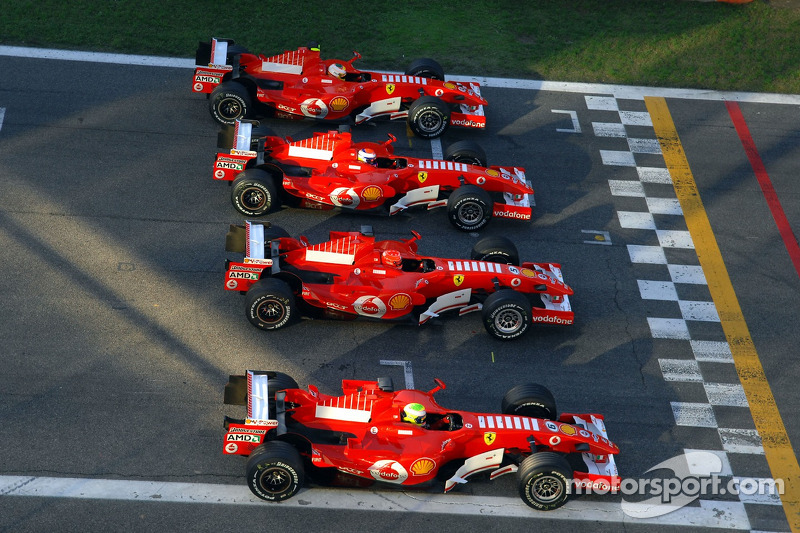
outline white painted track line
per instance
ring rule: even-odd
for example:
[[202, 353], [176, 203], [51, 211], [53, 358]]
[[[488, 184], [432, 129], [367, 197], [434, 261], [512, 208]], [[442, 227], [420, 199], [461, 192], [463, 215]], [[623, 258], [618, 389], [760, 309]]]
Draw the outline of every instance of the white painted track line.
[[[800, 105], [800, 95], [716, 91], [693, 89], [642, 87], [604, 84], [512, 79], [487, 77], [464, 76], [454, 74], [447, 77], [463, 81], [477, 82], [486, 87], [559, 92], [612, 95], [617, 98], [642, 100], [644, 96], [689, 99], [766, 103]], [[116, 64], [194, 69], [194, 59], [138, 55], [131, 55], [46, 49], [0, 45], [0, 56], [108, 63]]]
[[635, 519], [624, 514], [619, 503], [572, 500], [556, 511], [536, 512], [516, 497], [481, 497], [457, 494], [433, 494], [418, 492], [384, 491], [316, 488], [302, 490], [297, 496], [279, 504], [272, 504], [256, 499], [245, 485], [67, 478], [16, 476], [0, 476], [0, 496], [84, 499], [206, 504], [280, 506], [284, 508], [331, 510], [404, 511], [444, 514], [494, 516], [500, 518], [519, 518], [637, 524], [682, 525], [704, 528], [750, 529], [749, 522], [742, 502], [700, 501], [700, 505], [681, 508], [663, 516], [647, 519]]

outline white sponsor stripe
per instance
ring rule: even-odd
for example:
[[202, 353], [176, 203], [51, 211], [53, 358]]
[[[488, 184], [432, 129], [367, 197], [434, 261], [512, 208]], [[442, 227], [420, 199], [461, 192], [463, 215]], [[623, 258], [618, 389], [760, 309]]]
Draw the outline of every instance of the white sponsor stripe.
[[518, 417], [514, 417], [513, 420], [515, 429], [522, 429], [521, 423], [521, 419]]
[[[447, 494], [431, 494], [415, 491], [342, 490], [315, 487], [301, 490], [297, 497], [281, 502], [280, 508], [363, 511], [391, 511], [407, 513], [409, 509], [419, 513], [506, 517], [517, 518], [636, 524], [653, 524], [683, 526], [690, 523], [693, 528], [717, 528], [749, 530], [750, 525], [742, 501], [699, 501], [699, 505], [681, 508], [662, 516], [640, 520], [625, 516], [617, 499], [612, 497], [591, 501], [587, 498], [569, 500], [563, 507], [545, 517], [530, 508], [517, 497], [472, 496], [455, 492]], [[159, 505], [164, 503], [236, 505], [259, 506], [267, 513], [271, 505], [255, 497], [244, 484], [223, 484], [41, 477], [21, 476], [0, 476], [0, 494], [5, 496], [130, 501]]]
[[497, 428], [502, 429], [504, 428], [503, 419], [503, 417], [501, 416], [497, 416], [496, 419]]
[[486, 263], [484, 262], [480, 262], [479, 264], [479, 268], [481, 272], [485, 272], [486, 270]]
[[336, 420], [359, 422], [367, 422], [371, 416], [371, 412], [367, 410], [355, 409], [347, 407], [337, 407], [321, 405], [317, 405], [315, 414], [317, 418]]
[[479, 428], [485, 428], [486, 426], [485, 419], [483, 416], [479, 416], [478, 418]]
[[525, 430], [530, 430], [530, 422], [528, 418], [522, 418], [522, 423]]
[[495, 426], [494, 421], [494, 417], [487, 417], [486, 420], [488, 429], [489, 428], [494, 428]]
[[455, 269], [454, 262], [452, 261], [448, 261], [448, 268], [449, 270], [453, 270]]
[[469, 272], [471, 269], [470, 263], [465, 261], [463, 264], [464, 270], [464, 271]]

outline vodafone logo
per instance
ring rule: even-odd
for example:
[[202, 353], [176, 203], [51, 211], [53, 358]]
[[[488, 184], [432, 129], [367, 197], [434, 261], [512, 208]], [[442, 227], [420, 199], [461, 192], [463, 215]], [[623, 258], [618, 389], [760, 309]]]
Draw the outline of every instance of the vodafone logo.
[[567, 325], [571, 325], [574, 321], [571, 319], [563, 319], [559, 317], [551, 316], [534, 316], [532, 319], [533, 322], [545, 323]]
[[376, 480], [400, 484], [404, 482], [408, 477], [408, 472], [401, 464], [393, 460], [382, 460], [373, 464], [369, 469], [370, 473]]
[[505, 210], [493, 210], [493, 216], [500, 218], [504, 218], [524, 220], [530, 220], [532, 215], [528, 214]]
[[351, 188], [339, 187], [330, 193], [329, 197], [332, 203], [338, 207], [351, 208], [357, 207], [360, 203], [360, 198]]
[[230, 442], [226, 444], [224, 449], [226, 453], [231, 454], [235, 454], [238, 450], [238, 446], [235, 442]]
[[300, 109], [304, 116], [312, 118], [324, 118], [328, 113], [328, 108], [324, 102], [317, 98], [310, 98], [301, 103]]
[[385, 313], [387, 308], [385, 303], [378, 297], [368, 296], [362, 296], [353, 303], [353, 307], [357, 313], [363, 316], [368, 316], [378, 318], [382, 317]]
[[453, 119], [451, 122], [452, 125], [459, 126], [471, 127], [476, 128], [485, 128], [487, 124], [477, 122], [467, 119], [461, 120], [463, 119]]

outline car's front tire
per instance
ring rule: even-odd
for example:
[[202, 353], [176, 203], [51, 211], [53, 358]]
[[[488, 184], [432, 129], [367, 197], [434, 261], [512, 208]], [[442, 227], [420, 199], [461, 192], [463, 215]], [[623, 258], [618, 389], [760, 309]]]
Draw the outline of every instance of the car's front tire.
[[419, 98], [410, 105], [407, 120], [410, 129], [420, 138], [430, 139], [442, 136], [449, 126], [450, 120], [450, 111], [447, 105], [439, 98], [427, 95]]
[[450, 161], [475, 165], [483, 167], [487, 167], [487, 157], [482, 147], [473, 141], [467, 140], [462, 140], [454, 143], [447, 148], [444, 153], [444, 159]]
[[265, 171], [260, 169], [247, 169], [239, 174], [234, 180], [231, 186], [231, 201], [236, 210], [244, 215], [256, 217], [269, 213], [277, 203], [277, 189], [273, 177]]
[[518, 475], [518, 488], [520, 496], [527, 505], [535, 509], [545, 511], [553, 510], [565, 504], [569, 496], [571, 480], [573, 473], [569, 464], [564, 457], [553, 452], [538, 452], [525, 458], [519, 466]]
[[502, 399], [501, 406], [501, 411], [503, 414], [524, 416], [549, 420], [555, 420], [557, 416], [557, 408], [555, 399], [552, 393], [545, 387], [541, 385], [533, 383], [525, 383], [517, 386], [509, 390]]
[[462, 231], [472, 232], [480, 230], [488, 224], [492, 215], [493, 202], [488, 192], [475, 185], [467, 184], [461, 186], [450, 194], [447, 205], [448, 218], [453, 226]]
[[289, 286], [284, 281], [274, 278], [268, 277], [259, 280], [249, 288], [245, 297], [245, 307], [248, 320], [256, 327], [266, 330], [274, 330], [284, 327], [294, 320], [294, 316], [297, 311], [294, 294]]
[[501, 289], [489, 296], [483, 305], [482, 313], [484, 325], [488, 333], [500, 340], [511, 340], [519, 337], [527, 331], [532, 321], [532, 315], [531, 304], [525, 295], [512, 289]]
[[222, 83], [213, 90], [209, 99], [209, 109], [212, 116], [215, 120], [222, 124], [234, 124], [236, 120], [240, 120], [251, 117], [253, 110], [253, 104], [252, 97], [246, 87], [240, 83], [233, 81], [227, 81]]
[[247, 483], [252, 493], [256, 496], [264, 500], [276, 502], [285, 500], [295, 495], [303, 486], [305, 475], [302, 458], [297, 450], [291, 444], [281, 441], [268, 441], [255, 448], [247, 461], [246, 470]]

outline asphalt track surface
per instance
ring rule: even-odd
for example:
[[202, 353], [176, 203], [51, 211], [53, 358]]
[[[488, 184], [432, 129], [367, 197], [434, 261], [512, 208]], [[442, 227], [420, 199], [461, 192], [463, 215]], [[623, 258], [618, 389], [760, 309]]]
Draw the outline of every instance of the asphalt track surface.
[[[793, 473], [800, 439], [797, 352], [800, 279], [791, 242], [800, 227], [800, 109], [794, 97], [486, 80], [488, 131], [450, 130], [440, 144], [473, 138], [485, 148], [491, 163], [524, 166], [537, 194], [533, 223], [493, 221], [481, 235], [505, 234], [518, 243], [525, 260], [560, 262], [574, 294], [575, 326], [538, 328], [519, 341], [499, 344], [485, 333], [477, 315], [446, 319], [422, 328], [366, 322], [306, 321], [275, 333], [259, 332], [244, 319], [242, 298], [222, 288], [226, 225], [242, 221], [230, 205], [227, 186], [210, 179], [217, 134], [203, 97], [190, 93], [190, 73], [182, 59], [165, 66], [138, 65], [0, 56], [4, 76], [0, 88], [0, 347], [2, 351], [0, 455], [0, 531], [171, 530], [238, 530], [264, 526], [327, 531], [462, 530], [466, 527], [516, 530], [590, 527], [598, 531], [735, 528], [778, 532], [798, 528], [798, 478], [788, 479], [784, 501], [741, 502], [735, 497], [706, 497], [660, 519], [637, 520], [620, 512], [621, 496], [582, 496], [553, 513], [535, 513], [518, 500], [513, 476], [470, 482], [449, 495], [384, 487], [308, 488], [285, 505], [255, 502], [243, 482], [243, 461], [220, 453], [223, 415], [222, 388], [229, 375], [249, 368], [280, 370], [335, 394], [342, 379], [386, 376], [427, 390], [437, 376], [449, 387], [437, 396], [441, 404], [463, 409], [495, 412], [505, 391], [521, 381], [537, 381], [552, 389], [562, 410], [603, 412], [612, 439], [620, 446], [619, 466], [622, 476], [639, 477], [656, 465], [687, 450], [713, 450], [725, 459], [727, 477], [773, 478]], [[478, 237], [453, 231], [442, 210], [385, 218], [286, 209], [269, 216], [273, 222], [318, 243], [332, 230], [354, 230], [371, 223], [378, 237], [406, 238], [412, 229], [422, 234], [421, 251], [442, 257], [466, 254]], [[397, 153], [429, 158], [440, 146], [406, 136], [405, 124], [383, 122], [354, 130], [359, 139], [383, 141], [389, 131], [398, 137]], [[664, 265], [635, 261], [636, 251], [662, 249], [669, 265], [700, 266], [708, 284], [674, 283], [676, 298], [662, 297], [671, 290]], [[327, 128], [313, 122], [268, 122], [276, 134], [300, 139]], [[675, 187], [646, 177], [662, 166], [681, 179]], [[707, 349], [733, 338], [730, 355]], [[688, 338], [675, 331], [675, 314], [683, 316]], [[719, 320], [708, 319], [709, 305], [683, 305], [712, 300]], [[675, 217], [675, 201], [661, 201], [670, 191], [683, 210]], [[739, 439], [757, 431], [770, 442]], [[680, 247], [680, 237], [692, 236], [694, 248]], [[410, 362], [405, 366], [380, 364], [388, 360]], [[763, 373], [753, 370], [753, 354]]]

